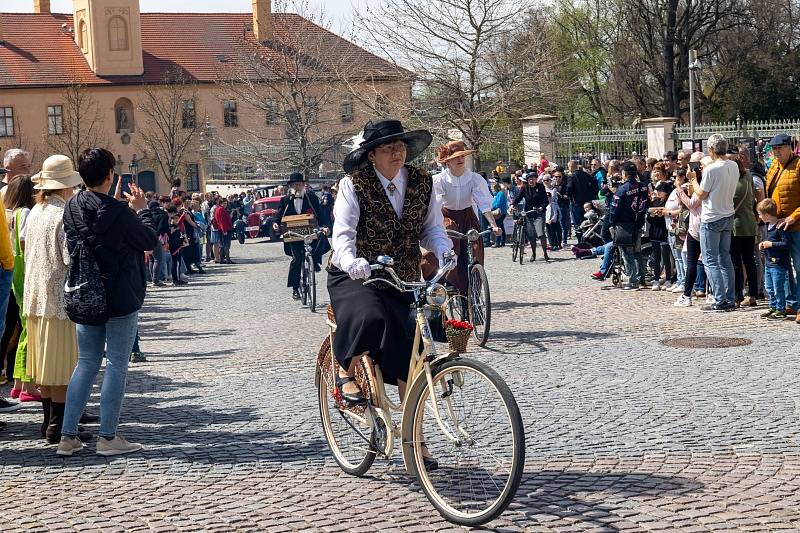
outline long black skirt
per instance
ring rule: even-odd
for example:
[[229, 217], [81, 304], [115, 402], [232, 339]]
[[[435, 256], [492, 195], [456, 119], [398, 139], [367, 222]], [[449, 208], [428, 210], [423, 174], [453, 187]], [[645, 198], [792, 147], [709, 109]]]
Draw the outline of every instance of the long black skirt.
[[[354, 280], [332, 265], [328, 270], [327, 286], [336, 318], [337, 328], [333, 343], [333, 353], [341, 367], [348, 368], [353, 357], [368, 352], [380, 367], [385, 383], [396, 386], [398, 380], [406, 381], [415, 331], [411, 317], [412, 295], [398, 291], [383, 284], [364, 286], [362, 280]], [[382, 285], [387, 288], [377, 288]]]

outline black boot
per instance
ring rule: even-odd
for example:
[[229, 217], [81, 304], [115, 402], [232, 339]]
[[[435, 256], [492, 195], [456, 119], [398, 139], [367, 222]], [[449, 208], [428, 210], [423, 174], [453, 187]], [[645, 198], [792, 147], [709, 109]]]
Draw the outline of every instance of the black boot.
[[43, 420], [40, 429], [41, 438], [46, 438], [46, 431], [50, 420], [51, 402], [51, 398], [42, 398]]
[[46, 430], [46, 439], [51, 444], [58, 444], [61, 438], [61, 434], [65, 405], [66, 404], [53, 401], [52, 400], [50, 410], [50, 416], [49, 423]]

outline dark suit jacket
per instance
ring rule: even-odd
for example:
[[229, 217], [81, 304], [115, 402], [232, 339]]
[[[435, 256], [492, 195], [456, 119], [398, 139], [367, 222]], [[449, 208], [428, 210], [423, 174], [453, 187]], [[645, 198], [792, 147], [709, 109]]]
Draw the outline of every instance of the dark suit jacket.
[[[299, 214], [295, 208], [294, 201], [294, 195], [290, 194], [285, 195], [282, 199], [276, 214], [274, 221], [280, 226], [283, 217], [288, 216], [302, 214], [314, 214], [319, 227], [324, 227], [331, 228], [332, 225], [326, 213], [322, 208], [316, 194], [309, 192], [304, 195], [303, 200], [302, 209]], [[323, 255], [330, 250], [330, 246], [327, 240], [324, 236], [319, 236], [315, 249], [317, 254]], [[297, 242], [293, 243], [284, 243], [284, 248], [285, 254], [291, 256], [292, 254], [291, 250], [292, 246], [303, 246], [303, 242]]]

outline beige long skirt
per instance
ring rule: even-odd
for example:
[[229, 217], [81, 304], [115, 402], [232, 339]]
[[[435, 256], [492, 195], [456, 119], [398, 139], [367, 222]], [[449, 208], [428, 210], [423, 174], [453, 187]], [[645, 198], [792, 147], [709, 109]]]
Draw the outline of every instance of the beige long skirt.
[[28, 332], [27, 373], [31, 376], [34, 383], [45, 386], [67, 386], [69, 382], [78, 359], [78, 350], [75, 324], [69, 320], [34, 316], [27, 316], [27, 323]]

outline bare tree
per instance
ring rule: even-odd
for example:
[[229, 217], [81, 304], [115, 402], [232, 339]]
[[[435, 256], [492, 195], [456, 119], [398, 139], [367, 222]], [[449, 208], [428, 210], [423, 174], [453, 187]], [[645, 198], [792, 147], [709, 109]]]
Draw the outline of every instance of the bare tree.
[[75, 81], [65, 87], [62, 93], [62, 113], [60, 122], [56, 121], [52, 124], [48, 124], [48, 129], [44, 139], [45, 144], [50, 152], [62, 154], [70, 157], [76, 165], [79, 154], [87, 148], [99, 146], [107, 146], [108, 139], [101, 111], [96, 101], [91, 95], [85, 85]]
[[[359, 30], [371, 47], [400, 65], [412, 68], [417, 76], [417, 106], [414, 111], [429, 128], [440, 131], [459, 130], [467, 143], [478, 150], [498, 132], [508, 131], [503, 122], [535, 111], [537, 107], [559, 92], [559, 79], [548, 83], [545, 74], [551, 66], [562, 60], [549, 52], [544, 18], [537, 17], [530, 11], [531, 3], [508, 0], [383, 0], [377, 8], [367, 7], [358, 17]], [[386, 21], [391, 21], [391, 31], [386, 31]]]
[[221, 76], [218, 82], [220, 97], [236, 101], [246, 113], [254, 112], [257, 119], [238, 121], [241, 142], [224, 141], [243, 160], [260, 167], [289, 168], [313, 175], [322, 162], [341, 162], [342, 155], [337, 148], [352, 135], [352, 128], [344, 117], [341, 98], [346, 94], [339, 80], [348, 72], [346, 55], [337, 53], [342, 39], [327, 31], [324, 12], [312, 13], [306, 1], [277, 2], [275, 8], [279, 11], [291, 10], [303, 16], [282, 14], [289, 28], [282, 28], [276, 24], [274, 38], [258, 42], [247, 39], [241, 39], [235, 58], [228, 62], [229, 67]]
[[197, 108], [198, 98], [196, 82], [182, 68], [174, 68], [165, 73], [161, 83], [157, 85], [145, 85], [138, 109], [144, 116], [144, 126], [139, 129], [139, 142], [143, 151], [151, 155], [161, 171], [162, 175], [168, 183], [181, 174], [184, 168], [184, 159], [187, 151], [191, 150], [199, 135], [200, 127], [198, 116], [202, 116]]

